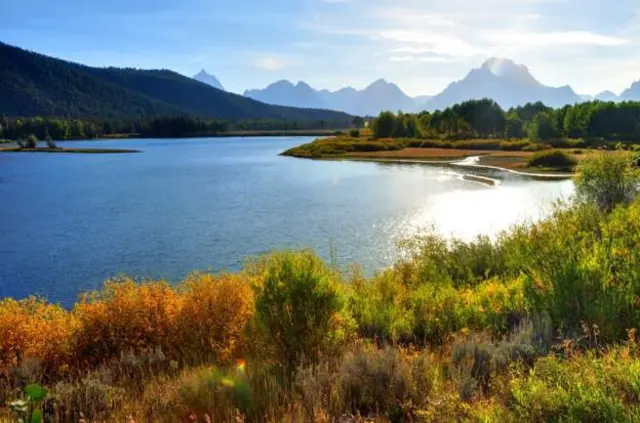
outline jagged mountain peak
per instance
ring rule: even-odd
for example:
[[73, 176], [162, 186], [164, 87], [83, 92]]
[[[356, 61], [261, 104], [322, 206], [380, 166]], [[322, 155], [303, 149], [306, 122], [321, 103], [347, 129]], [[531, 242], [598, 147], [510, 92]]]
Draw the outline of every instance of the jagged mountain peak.
[[203, 68], [199, 72], [191, 78], [221, 90], [225, 90], [225, 89], [218, 79], [214, 75], [210, 74]]

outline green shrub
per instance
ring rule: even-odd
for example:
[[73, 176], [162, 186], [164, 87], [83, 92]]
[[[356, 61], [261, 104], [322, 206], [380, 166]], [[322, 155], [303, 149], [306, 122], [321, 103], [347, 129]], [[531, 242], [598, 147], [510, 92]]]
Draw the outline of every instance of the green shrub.
[[357, 129], [353, 129], [349, 131], [349, 136], [353, 138], [358, 138], [360, 135], [360, 131]]
[[37, 137], [34, 135], [32, 134], [28, 136], [25, 143], [25, 147], [30, 149], [34, 149], [37, 148], [38, 141], [39, 141]]
[[640, 201], [636, 201], [628, 207], [620, 209], [609, 215], [594, 205], [585, 204], [567, 209], [559, 209], [548, 219], [523, 232], [521, 241], [512, 243], [509, 250], [512, 260], [519, 263], [522, 271], [526, 274], [525, 287], [525, 297], [530, 309], [540, 313], [548, 313], [556, 330], [569, 337], [576, 338], [583, 336], [585, 325], [589, 327], [598, 326], [596, 343], [613, 343], [626, 337], [626, 331], [640, 325], [640, 311], [637, 306], [637, 299], [640, 294], [640, 235]]
[[323, 353], [330, 353], [341, 346], [349, 334], [349, 320], [344, 313], [344, 303], [339, 275], [314, 254], [310, 252], [296, 253], [285, 252], [270, 256], [266, 264], [263, 285], [259, 288], [256, 300], [256, 323], [259, 331], [273, 349], [274, 357], [288, 369], [293, 369], [297, 364], [307, 362], [316, 362]]
[[640, 361], [627, 357], [614, 351], [606, 357], [598, 357], [591, 353], [568, 360], [562, 360], [552, 357], [544, 358], [537, 361], [532, 371], [521, 371], [509, 384], [510, 395], [508, 406], [513, 421], [548, 421], [587, 422], [618, 422], [637, 421], [640, 417]]
[[530, 142], [530, 143], [522, 148], [522, 151], [538, 151], [550, 149], [551, 147], [550, 145], [532, 142]]
[[520, 151], [531, 144], [529, 141], [523, 140], [521, 141], [507, 141], [500, 143], [500, 147], [499, 145], [500, 150], [511, 151]]
[[633, 153], [619, 151], [611, 153], [594, 153], [585, 158], [577, 169], [578, 175], [575, 182], [577, 197], [582, 201], [593, 204], [606, 211], [610, 211], [619, 204], [627, 204], [640, 193], [640, 171], [634, 162]]
[[562, 169], [571, 169], [577, 165], [577, 160], [569, 154], [559, 150], [551, 150], [549, 151], [543, 151], [535, 154], [527, 160], [527, 165], [530, 167], [538, 167]]
[[242, 377], [232, 373], [224, 372], [214, 368], [209, 368], [195, 372], [187, 373], [181, 378], [177, 392], [174, 411], [177, 416], [188, 416], [191, 412], [199, 416], [209, 415], [216, 421], [230, 421], [240, 413], [245, 414], [249, 412], [252, 405], [252, 392], [246, 380]]
[[430, 234], [413, 238], [400, 243], [404, 254], [410, 256], [418, 268], [418, 278], [423, 281], [443, 281], [452, 283], [454, 287], [472, 286], [495, 276], [503, 276], [507, 274], [515, 274], [507, 269], [504, 260], [504, 255], [500, 245], [493, 242], [488, 236], [480, 236], [469, 242], [465, 242], [455, 239], [449, 240], [439, 235]]

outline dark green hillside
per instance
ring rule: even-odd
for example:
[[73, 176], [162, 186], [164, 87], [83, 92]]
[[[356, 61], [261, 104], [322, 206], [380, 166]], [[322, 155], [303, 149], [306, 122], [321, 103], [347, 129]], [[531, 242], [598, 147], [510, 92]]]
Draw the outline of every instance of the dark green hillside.
[[274, 119], [304, 121], [326, 121], [328, 125], [348, 125], [351, 119], [346, 113], [323, 110], [300, 109], [268, 105], [235, 94], [224, 92], [169, 70], [146, 70], [111, 68], [94, 68], [53, 58], [0, 43], [0, 113], [10, 116], [118, 117], [146, 117], [166, 115], [197, 115], [203, 117], [227, 119]]
[[144, 95], [118, 86], [97, 78], [84, 71], [85, 67], [23, 50], [0, 43], [0, 113], [11, 116], [33, 116], [37, 115], [74, 117], [89, 116], [156, 116], [184, 113], [178, 108], [168, 104], [163, 104]]

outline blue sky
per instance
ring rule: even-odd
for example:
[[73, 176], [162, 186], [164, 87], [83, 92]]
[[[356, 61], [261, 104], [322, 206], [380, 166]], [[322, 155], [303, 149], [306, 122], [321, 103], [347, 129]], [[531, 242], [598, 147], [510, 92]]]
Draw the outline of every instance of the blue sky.
[[349, 85], [360, 89], [379, 77], [391, 80], [411, 95], [437, 93], [491, 56], [507, 57], [526, 65], [541, 82], [553, 86], [572, 85], [579, 93], [592, 94], [608, 89], [619, 92], [640, 78], [640, 0], [234, 0], [108, 0], [0, 0], [0, 40], [26, 48], [66, 59], [98, 66], [112, 65], [145, 68], [168, 68], [191, 76], [203, 68], [216, 75], [230, 91], [241, 92], [248, 88], [260, 88], [278, 79], [303, 80], [317, 88], [337, 89]]

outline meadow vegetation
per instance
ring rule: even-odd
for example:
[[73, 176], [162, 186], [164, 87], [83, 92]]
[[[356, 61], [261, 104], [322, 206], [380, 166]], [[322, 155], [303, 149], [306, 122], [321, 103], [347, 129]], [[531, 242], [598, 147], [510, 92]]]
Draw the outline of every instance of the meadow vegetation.
[[[635, 337], [640, 320], [640, 203], [637, 193], [640, 177], [629, 152], [613, 156], [597, 153], [580, 163], [576, 200], [559, 206], [544, 222], [516, 226], [493, 240], [482, 236], [468, 243], [429, 234], [401, 243], [402, 259], [390, 268], [367, 277], [357, 265], [345, 271], [324, 262], [311, 251], [275, 253], [249, 260], [240, 273], [195, 273], [174, 286], [158, 280], [139, 283], [127, 278], [107, 282], [101, 291], [84, 295], [70, 310], [37, 298], [0, 301], [0, 404], [30, 397], [27, 388], [35, 383], [48, 389], [42, 401], [26, 403], [46, 421], [225, 422], [328, 422], [551, 421], [612, 422], [640, 420], [640, 345]], [[602, 186], [613, 182], [620, 191], [603, 197]], [[1, 411], [8, 419], [12, 412], [8, 406]]]

